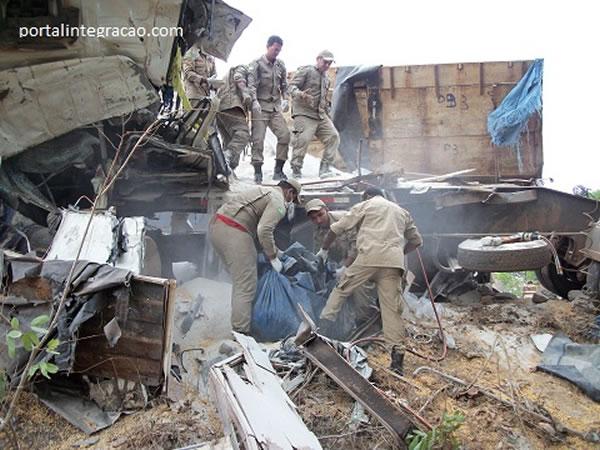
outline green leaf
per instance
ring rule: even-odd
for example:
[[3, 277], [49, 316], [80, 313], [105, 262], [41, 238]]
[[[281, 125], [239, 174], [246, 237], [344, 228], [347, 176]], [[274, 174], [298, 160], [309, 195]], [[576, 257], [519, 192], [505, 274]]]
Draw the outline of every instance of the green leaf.
[[20, 324], [19, 320], [15, 317], [14, 316], [11, 320], [11, 327], [15, 330], [20, 328]]
[[7, 341], [8, 353], [10, 358], [14, 358], [16, 353], [15, 348], [15, 344], [13, 340], [7, 337]]
[[60, 343], [60, 342], [58, 339], [54, 338], [55, 339], [51, 339], [47, 344], [47, 350], [51, 352], [54, 352]]
[[40, 370], [43, 376], [49, 379], [51, 377], [49, 377], [45, 363], [41, 363], [43, 364], [40, 364]]
[[37, 364], [32, 365], [29, 370], [28, 373], [28, 378], [30, 378], [36, 373], [39, 368], [39, 363], [35, 363]]
[[38, 337], [34, 332], [30, 331], [26, 332], [28, 333], [24, 333], [21, 339], [26, 350], [28, 351], [32, 351], [34, 347], [35, 347], [39, 346], [40, 342]]
[[55, 365], [55, 364], [47, 362], [45, 366], [47, 372], [51, 374], [54, 374], [58, 372], [58, 366]]
[[13, 339], [17, 339], [21, 337], [23, 333], [19, 330], [17, 329], [13, 329], [7, 333], [7, 338]]
[[39, 327], [49, 322], [50, 318], [48, 315], [41, 315], [34, 318], [31, 323], [31, 327]]
[[6, 387], [7, 383], [5, 371], [4, 370], [0, 370], [0, 401], [1, 403], [4, 399], [6, 395]]
[[42, 335], [47, 333], [48, 330], [47, 329], [31, 325], [31, 330], [36, 332], [37, 333], [42, 334]]
[[31, 338], [31, 334], [30, 333], [26, 333], [22, 336], [21, 340], [25, 349], [29, 352], [31, 352], [34, 346], [33, 342]]

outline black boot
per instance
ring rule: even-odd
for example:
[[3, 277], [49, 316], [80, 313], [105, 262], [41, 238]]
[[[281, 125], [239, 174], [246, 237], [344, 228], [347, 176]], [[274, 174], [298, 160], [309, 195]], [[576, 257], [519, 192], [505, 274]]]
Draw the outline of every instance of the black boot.
[[256, 184], [262, 184], [263, 179], [262, 168], [262, 164], [253, 164], [254, 170], [254, 180]]
[[275, 163], [275, 167], [273, 176], [273, 180], [287, 180], [287, 177], [283, 171], [283, 167], [285, 163], [285, 160], [276, 160]]

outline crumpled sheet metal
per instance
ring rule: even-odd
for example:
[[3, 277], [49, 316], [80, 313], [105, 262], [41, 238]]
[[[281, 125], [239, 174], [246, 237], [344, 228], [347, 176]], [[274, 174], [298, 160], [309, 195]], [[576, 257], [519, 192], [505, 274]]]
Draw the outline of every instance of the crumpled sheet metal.
[[0, 71], [0, 92], [8, 93], [0, 103], [0, 156], [5, 159], [26, 149], [64, 134], [72, 130], [113, 117], [125, 115], [148, 106], [159, 100], [157, 93], [140, 68], [130, 58], [123, 56], [109, 56], [68, 60], [35, 65]]
[[[109, 211], [95, 214], [85, 239], [79, 259], [102, 264], [110, 264], [139, 274], [143, 272], [144, 253], [145, 221], [143, 217], [128, 217], [120, 220]], [[63, 210], [61, 223], [45, 260], [74, 260], [77, 254], [91, 213], [85, 211]]]

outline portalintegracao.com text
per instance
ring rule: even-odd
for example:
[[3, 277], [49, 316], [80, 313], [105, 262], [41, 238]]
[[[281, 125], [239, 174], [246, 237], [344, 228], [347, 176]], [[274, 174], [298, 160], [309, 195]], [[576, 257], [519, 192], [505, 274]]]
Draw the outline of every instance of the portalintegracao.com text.
[[124, 27], [110, 26], [103, 26], [93, 27], [81, 25], [75, 27], [67, 24], [61, 24], [56, 26], [47, 25], [36, 27], [19, 27], [19, 38], [36, 38], [40, 37], [63, 38], [73, 38], [84, 37], [101, 38], [136, 37], [140, 38], [145, 37], [168, 37], [183, 36], [183, 29], [180, 27], [154, 27], [147, 29], [144, 27], [122, 26]]

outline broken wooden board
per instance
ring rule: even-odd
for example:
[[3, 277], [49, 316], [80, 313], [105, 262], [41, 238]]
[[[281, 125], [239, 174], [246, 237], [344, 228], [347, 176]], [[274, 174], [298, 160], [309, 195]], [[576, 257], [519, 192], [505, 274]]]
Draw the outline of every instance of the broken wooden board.
[[[314, 434], [308, 430], [296, 411], [296, 407], [281, 387], [281, 382], [270, 362], [266, 353], [261, 349], [253, 338], [234, 332], [234, 336], [243, 348], [243, 355], [238, 355], [213, 366], [210, 372], [210, 382], [219, 412], [223, 420], [225, 433], [230, 435], [235, 445], [251, 449], [321, 449], [320, 443]], [[241, 363], [243, 364], [241, 374], [233, 369]], [[239, 445], [236, 437], [236, 433], [239, 438]]]

